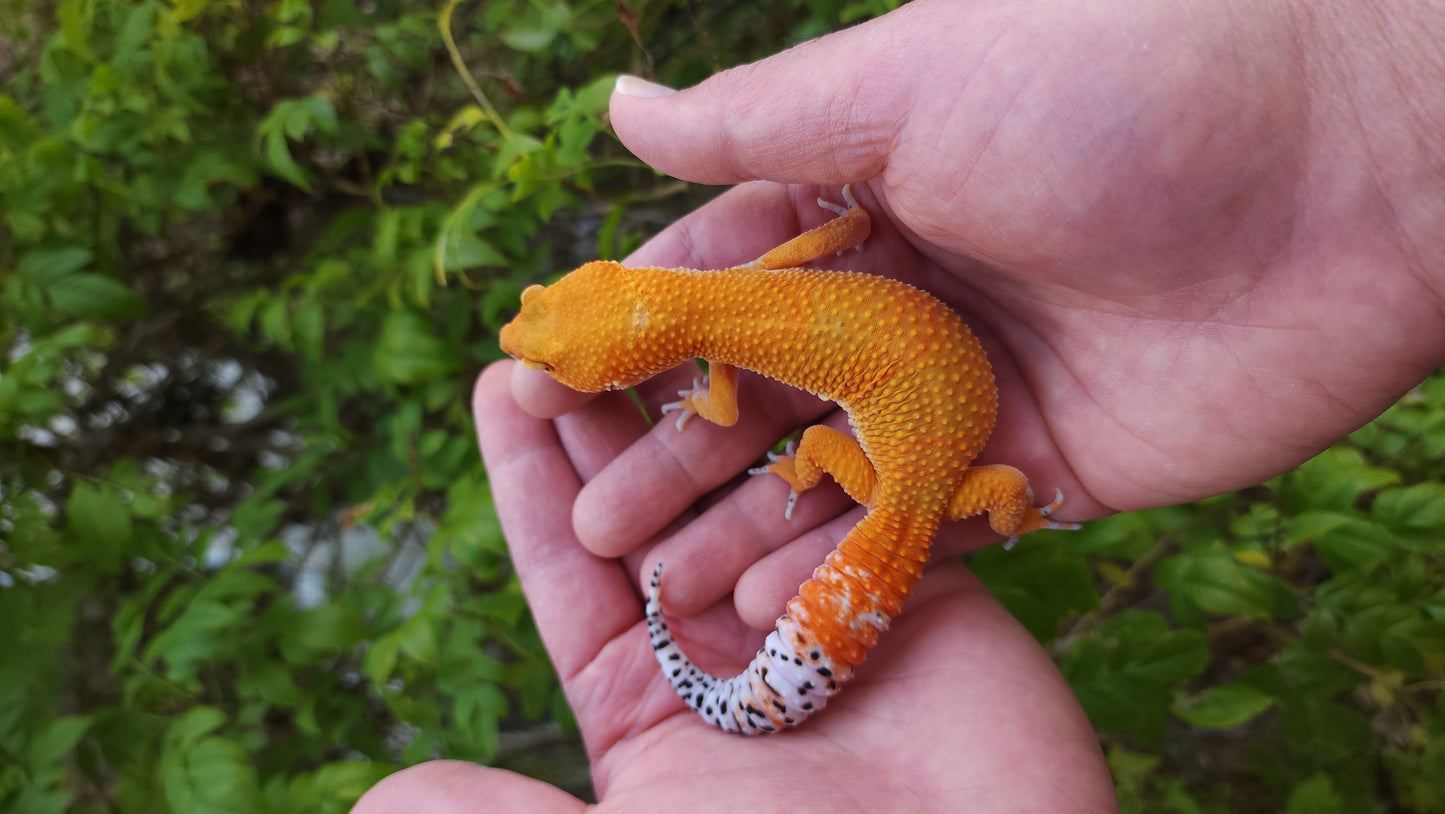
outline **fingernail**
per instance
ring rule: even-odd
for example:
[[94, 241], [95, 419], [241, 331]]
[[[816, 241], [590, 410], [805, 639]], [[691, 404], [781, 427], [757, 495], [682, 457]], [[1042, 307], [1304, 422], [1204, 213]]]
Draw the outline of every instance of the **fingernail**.
[[614, 93], [639, 98], [656, 98], [676, 93], [674, 89], [646, 80], [636, 76], [623, 74], [618, 77], [615, 84]]

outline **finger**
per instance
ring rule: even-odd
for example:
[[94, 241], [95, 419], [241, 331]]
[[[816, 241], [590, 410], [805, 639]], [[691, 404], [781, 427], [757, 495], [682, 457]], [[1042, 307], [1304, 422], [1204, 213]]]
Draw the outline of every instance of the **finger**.
[[680, 432], [672, 420], [663, 421], [619, 456], [581, 490], [572, 517], [577, 536], [588, 549], [599, 556], [621, 556], [647, 541], [708, 493], [727, 482], [761, 458], [763, 452], [796, 427], [829, 409], [810, 395], [745, 374], [739, 381], [740, 422], [732, 427], [721, 427], [694, 416]]
[[[818, 205], [818, 197], [836, 203], [844, 199], [837, 188], [820, 188], [813, 185], [791, 186], [761, 182], [741, 184], [727, 191], [672, 224], [651, 239], [625, 260], [624, 265], [714, 269], [727, 268], [745, 264], [802, 233], [837, 217], [833, 212]], [[830, 263], [829, 268], [846, 269], [854, 266], [855, 253], [850, 253]], [[872, 202], [863, 189], [854, 188], [860, 200], [866, 207]]]
[[[864, 508], [857, 508], [807, 531], [777, 549], [746, 563], [732, 586], [736, 611], [745, 624], [753, 628], [768, 629], [790, 599], [797, 594], [799, 586], [812, 575], [813, 571], [861, 519]], [[960, 554], [1001, 542], [1000, 536], [991, 530], [983, 518], [972, 518], [968, 520], [943, 524], [935, 536], [928, 567], [953, 560]], [[707, 582], [699, 593], [716, 601], [722, 594], [702, 593], [710, 588], [715, 592], [716, 587]], [[737, 563], [725, 559], [716, 569], [725, 572]], [[687, 595], [683, 593], [684, 601], [679, 602], [674, 613], [685, 613]], [[664, 556], [660, 545], [656, 557]], [[709, 560], [718, 559], [715, 553]]]
[[386, 777], [364, 795], [351, 810], [351, 814], [469, 814], [478, 810], [478, 800], [485, 800], [490, 811], [582, 811], [587, 807], [584, 802], [547, 783], [512, 772], [454, 760], [437, 760], [410, 767]]
[[733, 603], [736, 612], [745, 624], [754, 629], [769, 630], [782, 613], [787, 601], [798, 594], [799, 588], [862, 517], [865, 511], [862, 507], [856, 507], [801, 535], [776, 551], [750, 564], [737, 578], [733, 593]]
[[514, 400], [529, 414], [538, 418], [554, 418], [577, 408], [594, 398], [595, 394], [581, 393], [562, 385], [545, 372], [528, 368], [519, 364], [512, 367], [510, 383]]
[[[684, 616], [695, 614], [732, 593], [741, 575], [762, 559], [781, 549], [792, 549], [813, 538], [826, 540], [822, 549], [805, 569], [791, 587], [796, 588], [841, 536], [819, 528], [857, 505], [830, 478], [798, 497], [791, 518], [787, 516], [789, 485], [774, 474], [751, 475], [708, 504], [701, 515], [677, 530], [652, 549], [642, 563], [641, 572], [648, 575], [659, 561], [667, 567], [663, 590], [664, 608], [673, 615]], [[835, 412], [823, 423], [840, 429], [847, 426], [843, 413]], [[770, 627], [775, 614], [762, 620], [763, 628]]]
[[[661, 96], [639, 95], [631, 77], [620, 80], [610, 102], [610, 118], [621, 142], [646, 163], [670, 175], [698, 183], [729, 184], [761, 179], [786, 183], [843, 183], [875, 177], [884, 169], [887, 146], [902, 120], [904, 107], [895, 87], [885, 91], [860, 61], [843, 60], [838, 70], [818, 71], [818, 63], [856, 39], [856, 28], [762, 60], [719, 73], [692, 88]], [[871, 94], [877, 104], [838, 104], [844, 98], [860, 99]]]
[[558, 438], [580, 481], [585, 484], [595, 478], [613, 460], [650, 431], [651, 425], [632, 397], [626, 393], [606, 393], [555, 419], [554, 424]]
[[[914, 90], [932, 83], [914, 81], [914, 72], [929, 61], [921, 51], [931, 40], [918, 38], [906, 48], [897, 43], [902, 31], [917, 23], [907, 7], [889, 15], [782, 52], [763, 60], [719, 73], [691, 88], [672, 93], [630, 77], [620, 80], [611, 100], [610, 119], [623, 144], [648, 164], [674, 176], [701, 183], [724, 184], [759, 179], [788, 183], [836, 184], [873, 178], [884, 171], [891, 148], [918, 102]], [[929, 4], [935, 27], [967, 15], [967, 9], [954, 10]], [[954, 53], [937, 63], [962, 67], [968, 62], [964, 54]]]
[[516, 364], [506, 360], [486, 368], [476, 383], [473, 401], [480, 450], [489, 474], [498, 515], [524, 592], [547, 650], [564, 683], [594, 658], [606, 642], [628, 630], [641, 616], [641, 606], [629, 577], [618, 563], [595, 558], [579, 545], [571, 528], [570, 509], [582, 484], [551, 423], [525, 413], [511, 397], [509, 368]]

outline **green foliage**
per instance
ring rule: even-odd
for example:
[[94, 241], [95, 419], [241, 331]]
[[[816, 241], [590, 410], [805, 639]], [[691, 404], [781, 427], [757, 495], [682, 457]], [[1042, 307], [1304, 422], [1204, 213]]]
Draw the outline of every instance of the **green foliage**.
[[525, 744], [576, 747], [569, 716], [509, 565], [467, 412], [471, 376], [499, 354], [494, 337], [526, 281], [637, 245], [640, 234], [689, 205], [670, 184], [626, 156], [607, 131], [604, 113], [615, 74], [630, 70], [681, 85], [891, 4], [793, 1], [760, 12], [748, 4], [500, 2], [444, 3], [269, 0], [61, 0], [0, 4], [0, 620], [0, 811], [342, 811], [386, 772], [435, 756], [536, 766]]
[[1124, 812], [1365, 811], [1392, 804], [1392, 810], [1435, 811], [1445, 801], [1445, 544], [1445, 372], [1438, 372], [1372, 424], [1294, 471], [1253, 489], [1190, 506], [1107, 518], [1070, 533], [1042, 533], [1012, 554], [990, 549], [974, 556], [973, 569], [1053, 652], [1103, 739]]
[[[494, 337], [524, 284], [596, 256], [618, 257], [695, 201], [629, 158], [609, 136], [603, 114], [615, 73], [642, 73], [676, 86], [896, 6], [895, 0], [791, 0], [777, 4], [502, 0], [483, 3], [328, 0], [60, 0], [0, 7], [0, 620], [0, 811], [343, 811], [381, 775], [433, 756], [524, 766], [551, 780], [568, 776], [516, 743], [576, 747], [569, 715], [512, 573], [466, 411], [471, 374], [499, 354]], [[1445, 605], [1438, 540], [1445, 531], [1445, 376], [1436, 376], [1347, 443], [1266, 486], [1202, 504], [1117, 517], [974, 557], [973, 567], [1055, 655], [1100, 730], [1126, 811], [1291, 810], [1440, 809], [1445, 768]]]

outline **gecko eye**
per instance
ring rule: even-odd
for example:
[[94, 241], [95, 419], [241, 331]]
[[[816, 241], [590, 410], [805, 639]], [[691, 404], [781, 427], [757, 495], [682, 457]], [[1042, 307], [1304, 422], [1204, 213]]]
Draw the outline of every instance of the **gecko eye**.
[[521, 304], [525, 306], [528, 301], [539, 294], [544, 290], [544, 286], [539, 284], [533, 284], [522, 291], [520, 298]]

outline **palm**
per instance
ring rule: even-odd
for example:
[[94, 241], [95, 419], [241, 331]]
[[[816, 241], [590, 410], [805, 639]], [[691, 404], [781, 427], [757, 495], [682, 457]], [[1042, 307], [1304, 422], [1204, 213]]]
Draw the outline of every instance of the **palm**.
[[[666, 594], [675, 630], [705, 667], [733, 671], [751, 657], [758, 639], [728, 602], [682, 612], [726, 595], [746, 559], [799, 537], [800, 560], [833, 544], [855, 515], [831, 518], [842, 504], [835, 496], [806, 502], [793, 522], [749, 534], [728, 526], [734, 510], [781, 515], [781, 493], [766, 478], [751, 479], [736, 489], [712, 489], [705, 455], [688, 462], [692, 487], [667, 489], [682, 479], [653, 477], [627, 483], [629, 470], [668, 445], [685, 453], [688, 436], [732, 432], [695, 423], [679, 434], [669, 422], [650, 429], [628, 399], [612, 393], [548, 422], [522, 412], [512, 397], [513, 364], [490, 368], [477, 385], [479, 436], [517, 568], [588, 745], [599, 796], [630, 811], [701, 799], [792, 802], [879, 809], [944, 807], [964, 794], [1007, 801], [1022, 788], [1045, 799], [1083, 793], [1082, 808], [1106, 806], [1110, 794], [1091, 731], [1061, 678], [1029, 635], [957, 564], [936, 568], [864, 668], [827, 710], [787, 736], [754, 739], [728, 735], [701, 724], [661, 679], [643, 630], [636, 578], [645, 558], [672, 557]], [[588, 553], [572, 533], [573, 520], [583, 521], [601, 491], [603, 504], [629, 487], [643, 505], [668, 507], [685, 500], [707, 508], [682, 510], [676, 519], [665, 507], [647, 529], [672, 520], [666, 542], [607, 560]], [[717, 534], [742, 538], [740, 555], [687, 556], [683, 550]], [[621, 527], [637, 506], [626, 501], [579, 525], [583, 528]], [[744, 588], [738, 600], [767, 623], [779, 609], [764, 598], [743, 602]], [[640, 388], [645, 402], [669, 397], [665, 376]], [[799, 580], [776, 574], [763, 593], [793, 590]], [[804, 790], [802, 778], [829, 780], [822, 788]], [[593, 539], [594, 550], [633, 543]], [[536, 399], [569, 398], [565, 392], [541, 390]], [[531, 405], [550, 413], [569, 404]], [[753, 399], [770, 392], [752, 387]]]
[[[1057, 754], [1094, 751], [1093, 739], [1061, 681], [1023, 631], [959, 568], [937, 574], [873, 655], [874, 669], [864, 670], [825, 712], [785, 737], [746, 739], [712, 730], [681, 707], [646, 658], [624, 664], [596, 664], [599, 677], [616, 667], [614, 694], [641, 698], [639, 714], [593, 767], [608, 802], [639, 811], [641, 801], [731, 799], [742, 788], [756, 801], [772, 801], [802, 810], [924, 810], [948, 808], [948, 801], [967, 798], [987, 800], [1014, 784], [1076, 789], [1081, 778], [1070, 772], [1058, 777]], [[579, 711], [591, 732], [606, 732], [619, 726], [605, 709]], [[635, 653], [641, 630], [629, 630], [617, 649]], [[1059, 741], [1043, 744], [1034, 735], [1044, 731], [1069, 733]], [[707, 636], [714, 624], [684, 626], [691, 634]], [[799, 786], [803, 778], [827, 780], [818, 788]], [[741, 665], [750, 653], [735, 652], [729, 666]], [[1009, 701], [1010, 696], [1034, 699], [1023, 709]]]

